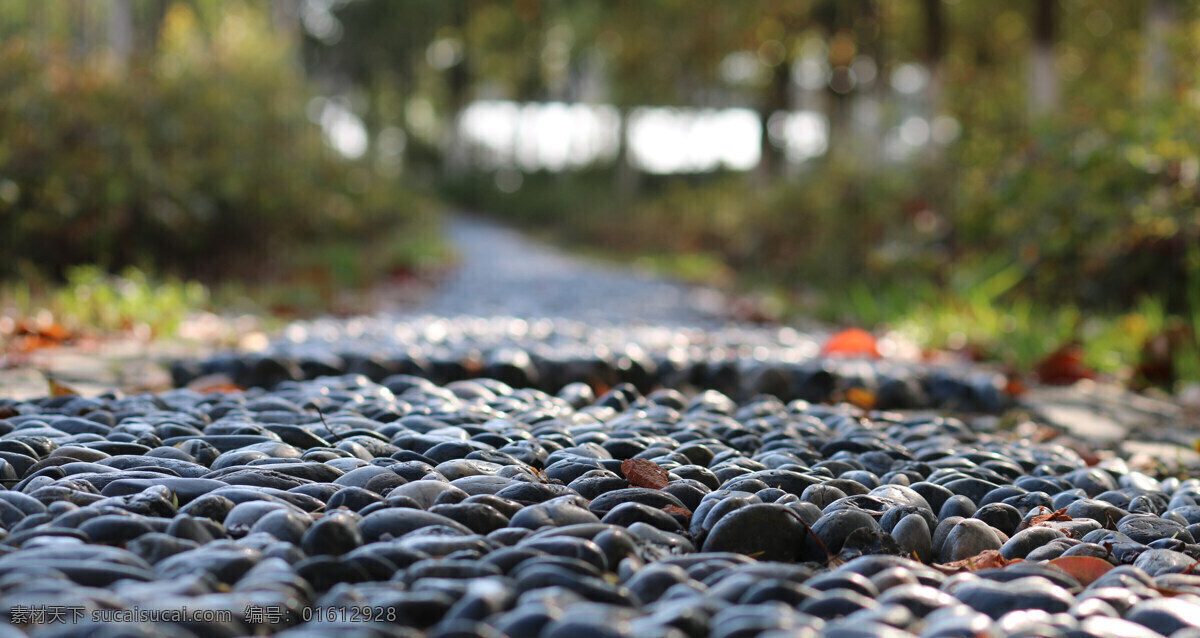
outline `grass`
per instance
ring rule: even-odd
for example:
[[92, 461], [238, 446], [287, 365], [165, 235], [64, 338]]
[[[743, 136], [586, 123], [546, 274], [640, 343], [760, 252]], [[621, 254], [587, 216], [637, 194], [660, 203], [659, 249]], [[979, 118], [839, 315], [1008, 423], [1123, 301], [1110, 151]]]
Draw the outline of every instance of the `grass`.
[[16, 321], [31, 320], [41, 329], [56, 323], [69, 334], [108, 333], [138, 329], [151, 331], [153, 335], [173, 334], [189, 313], [210, 308], [212, 297], [209, 288], [198, 282], [169, 278], [155, 279], [137, 268], [128, 268], [119, 274], [110, 274], [95, 266], [77, 266], [67, 270], [65, 282], [54, 282], [33, 271], [26, 272], [20, 284], [11, 283], [0, 286], [0, 303], [4, 316]]
[[[810, 315], [835, 323], [847, 323], [898, 331], [926, 349], [960, 351], [974, 358], [995, 362], [1020, 372], [1031, 372], [1040, 360], [1063, 345], [1075, 341], [1082, 345], [1085, 366], [1123, 382], [1132, 382], [1147, 340], [1164, 333], [1173, 319], [1159, 299], [1144, 296], [1132, 311], [1119, 313], [1089, 312], [1069, 303], [1051, 307], [1007, 292], [1003, 286], [988, 287], [999, 280], [993, 278], [976, 287], [940, 289], [928, 284], [872, 290], [861, 284], [853, 286], [843, 295], [820, 294], [808, 303], [789, 306], [790, 315]], [[1178, 378], [1185, 380], [1200, 379], [1200, 352], [1185, 343], [1176, 347], [1172, 353]]]
[[68, 267], [63, 281], [55, 281], [31, 267], [25, 267], [19, 282], [0, 283], [0, 340], [23, 331], [69, 338], [131, 332], [142, 339], [176, 338], [183, 322], [200, 311], [231, 315], [251, 314], [259, 318], [261, 328], [279, 328], [286, 319], [324, 314], [346, 314], [372, 311], [371, 293], [381, 284], [421, 276], [448, 260], [448, 250], [438, 237], [396, 230], [366, 241], [338, 239], [300, 247], [282, 259], [275, 272], [256, 278], [208, 283], [165, 275], [155, 275], [131, 266], [114, 275], [95, 265]]

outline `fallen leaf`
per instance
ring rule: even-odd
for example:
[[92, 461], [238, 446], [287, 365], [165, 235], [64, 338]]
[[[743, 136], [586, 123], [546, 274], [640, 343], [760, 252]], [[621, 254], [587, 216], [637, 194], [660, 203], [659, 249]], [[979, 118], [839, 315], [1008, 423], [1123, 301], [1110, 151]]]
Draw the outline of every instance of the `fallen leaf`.
[[1038, 378], [1042, 383], [1057, 385], [1069, 385], [1084, 379], [1097, 379], [1097, 373], [1083, 364], [1084, 352], [1082, 345], [1076, 342], [1072, 342], [1062, 346], [1042, 359], [1035, 367], [1035, 371]]
[[1065, 513], [1065, 508], [1055, 511], [1051, 511], [1046, 507], [1047, 512], [1036, 515], [1022, 526], [1025, 528], [1038, 526], [1045, 522], [1054, 521], [1071, 521], [1073, 519]]
[[875, 406], [877, 402], [875, 394], [868, 390], [857, 387], [852, 387], [845, 391], [845, 400], [851, 404], [864, 410], [872, 410]]
[[1079, 581], [1082, 586], [1086, 587], [1098, 579], [1113, 567], [1106, 559], [1090, 556], [1063, 556], [1049, 561], [1050, 564], [1062, 569]]
[[12, 341], [12, 350], [19, 353], [29, 353], [37, 350], [59, 346], [61, 342], [36, 334], [26, 334], [15, 337]]
[[671, 505], [669, 505], [662, 508], [664, 512], [674, 515], [680, 515], [686, 518], [690, 519], [692, 512], [682, 507]]
[[1058, 443], [1076, 452], [1089, 467], [1097, 465], [1102, 459], [1091, 446], [1079, 440], [1068, 437], [1063, 437]]
[[49, 388], [49, 393], [51, 397], [78, 396], [79, 392], [67, 385], [57, 381], [53, 377], [46, 376]]
[[877, 339], [867, 331], [856, 328], [851, 328], [835, 334], [830, 337], [823, 346], [821, 352], [822, 356], [836, 356], [859, 357], [881, 358], [877, 345]]
[[1011, 560], [1004, 558], [998, 550], [985, 550], [979, 554], [949, 563], [931, 565], [936, 569], [944, 573], [951, 574], [967, 571], [975, 571], [997, 567], [1004, 567], [1010, 564], [1023, 561], [1019, 559]]
[[621, 469], [627, 480], [634, 486], [655, 489], [662, 489], [668, 485], [668, 471], [652, 461], [645, 459], [628, 459], [622, 463]]
[[198, 377], [187, 384], [186, 388], [196, 392], [206, 394], [240, 392], [246, 389], [236, 384], [230, 376], [219, 373]]
[[1062, 430], [1044, 425], [1037, 425], [1035, 430], [1029, 438], [1033, 443], [1044, 443], [1056, 439], [1064, 433]]

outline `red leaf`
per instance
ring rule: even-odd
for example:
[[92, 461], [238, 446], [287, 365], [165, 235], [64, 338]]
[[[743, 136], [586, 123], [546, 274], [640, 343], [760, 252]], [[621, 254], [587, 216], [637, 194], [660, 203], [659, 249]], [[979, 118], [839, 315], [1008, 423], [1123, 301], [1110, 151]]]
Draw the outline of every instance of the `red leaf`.
[[645, 459], [628, 459], [622, 463], [621, 469], [627, 480], [634, 486], [655, 489], [662, 489], [668, 485], [668, 471], [653, 462]]
[[1005, 391], [1009, 396], [1018, 397], [1025, 395], [1028, 391], [1028, 388], [1020, 378], [1014, 375], [1010, 375], [1005, 386]]
[[821, 353], [825, 356], [837, 356], [881, 358], [877, 345], [877, 339], [867, 331], [856, 328], [851, 328], [835, 334], [830, 337], [823, 346]]
[[1065, 571], [1086, 587], [1114, 567], [1111, 563], [1101, 558], [1089, 556], [1066, 556], [1050, 560], [1049, 563]]
[[1040, 381], [1047, 384], [1068, 385], [1083, 379], [1097, 379], [1097, 373], [1083, 364], [1084, 350], [1079, 343], [1072, 342], [1060, 347], [1040, 361], [1035, 367], [1035, 371]]

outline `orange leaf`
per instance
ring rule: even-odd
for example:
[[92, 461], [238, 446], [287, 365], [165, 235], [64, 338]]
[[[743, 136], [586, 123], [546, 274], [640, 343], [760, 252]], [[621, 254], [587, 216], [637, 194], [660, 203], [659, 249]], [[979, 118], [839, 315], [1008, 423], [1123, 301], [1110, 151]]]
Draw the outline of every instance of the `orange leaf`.
[[47, 381], [49, 386], [49, 392], [51, 397], [78, 396], [79, 392], [69, 386], [61, 383], [50, 377], [47, 377]]
[[218, 373], [216, 374], [206, 375], [195, 379], [187, 384], [186, 388], [196, 392], [206, 394], [240, 392], [246, 389], [234, 383], [230, 376]]
[[70, 332], [61, 324], [54, 322], [43, 328], [40, 332], [41, 336], [56, 341], [67, 341], [71, 336]]
[[1019, 559], [1009, 560], [1004, 558], [998, 550], [986, 550], [978, 554], [961, 560], [943, 564], [934, 564], [933, 567], [944, 573], [951, 574], [966, 571], [976, 571], [996, 567], [1004, 567], [1010, 564], [1023, 561]]
[[685, 517], [690, 519], [692, 512], [684, 508], [672, 505], [669, 505], [665, 507], [664, 506], [663, 511], [669, 514], [677, 515], [681, 515]]
[[839, 356], [880, 358], [881, 356], [878, 350], [876, 338], [867, 331], [856, 328], [851, 328], [835, 334], [830, 337], [823, 346], [821, 353], [825, 356]]
[[628, 459], [622, 463], [621, 468], [622, 472], [630, 483], [635, 486], [656, 489], [661, 489], [668, 485], [668, 471], [653, 462], [646, 459]]
[[1111, 563], [1101, 558], [1090, 556], [1066, 556], [1050, 560], [1049, 563], [1065, 571], [1086, 587], [1099, 578], [1113, 567]]
[[845, 397], [846, 401], [862, 409], [867, 410], [873, 409], [877, 402], [875, 394], [865, 389], [856, 387], [852, 387], [845, 391]]
[[13, 350], [20, 353], [29, 353], [37, 350], [60, 346], [59, 342], [45, 337], [38, 334], [26, 334], [17, 336], [13, 340]]
[[1025, 527], [1036, 527], [1043, 523], [1051, 521], [1071, 521], [1073, 519], [1065, 513], [1065, 508], [1050, 512], [1047, 507], [1047, 512], [1042, 514], [1035, 515], [1028, 523]]

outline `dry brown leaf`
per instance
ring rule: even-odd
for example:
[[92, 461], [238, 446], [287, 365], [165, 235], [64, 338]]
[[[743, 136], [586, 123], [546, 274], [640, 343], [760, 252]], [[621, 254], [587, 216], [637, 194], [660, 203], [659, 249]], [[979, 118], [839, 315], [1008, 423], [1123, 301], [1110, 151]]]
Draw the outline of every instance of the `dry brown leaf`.
[[1023, 561], [1019, 559], [1011, 560], [1004, 558], [998, 550], [986, 550], [978, 554], [961, 560], [948, 563], [931, 565], [936, 569], [947, 574], [952, 574], [967, 571], [975, 571], [997, 567], [1004, 567], [1010, 564]]
[[864, 410], [873, 410], [877, 402], [875, 394], [868, 390], [856, 387], [853, 387], [845, 391], [845, 397], [846, 401], [855, 406]]
[[1086, 587], [1098, 579], [1114, 566], [1105, 559], [1091, 556], [1063, 556], [1049, 561], [1050, 564], [1064, 570]]
[[645, 459], [628, 459], [622, 463], [621, 469], [627, 480], [634, 486], [655, 489], [662, 489], [668, 485], [668, 471], [652, 461]]
[[1069, 342], [1048, 355], [1035, 365], [1035, 371], [1038, 378], [1043, 384], [1058, 385], [1069, 385], [1084, 379], [1096, 379], [1098, 375], [1095, 371], [1084, 364], [1084, 348], [1077, 342]]
[[225, 374], [218, 373], [199, 377], [187, 384], [186, 388], [193, 391], [204, 394], [225, 393], [244, 391], [246, 389], [234, 383], [231, 377]]
[[1052, 512], [1048, 511], [1045, 513], [1036, 515], [1026, 524], [1022, 527], [1036, 527], [1046, 522], [1055, 521], [1071, 521], [1073, 519], [1065, 513], [1065, 508]]
[[663, 511], [669, 514], [676, 515], [680, 515], [686, 518], [690, 519], [692, 512], [684, 508], [672, 505], [668, 505], [663, 508]]
[[1005, 385], [1005, 392], [1009, 395], [1015, 397], [1019, 397], [1028, 393], [1028, 386], [1018, 377], [1010, 374]]
[[78, 396], [79, 392], [67, 385], [57, 381], [54, 378], [47, 376], [47, 380], [49, 388], [49, 393], [51, 397]]

